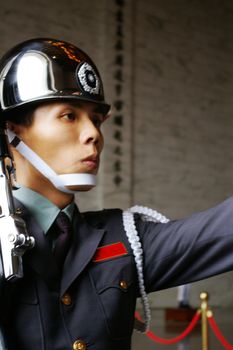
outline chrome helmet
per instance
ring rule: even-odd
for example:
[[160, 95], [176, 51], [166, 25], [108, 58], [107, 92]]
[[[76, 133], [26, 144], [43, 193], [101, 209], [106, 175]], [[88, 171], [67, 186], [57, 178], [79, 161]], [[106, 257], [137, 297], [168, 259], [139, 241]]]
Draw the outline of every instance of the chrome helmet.
[[0, 95], [1, 107], [3, 115], [18, 107], [24, 106], [37, 103], [41, 101], [58, 100], [78, 100], [98, 103], [101, 112], [105, 115], [109, 112], [110, 107], [105, 101], [102, 81], [99, 73], [95, 65], [88, 55], [77, 47], [67, 42], [48, 38], [36, 38], [19, 44], [7, 52], [0, 61]]

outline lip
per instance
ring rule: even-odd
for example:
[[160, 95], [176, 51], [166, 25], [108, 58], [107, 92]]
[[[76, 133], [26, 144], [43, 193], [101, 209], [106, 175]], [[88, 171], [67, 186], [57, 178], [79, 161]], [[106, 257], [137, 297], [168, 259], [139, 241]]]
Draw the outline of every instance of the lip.
[[98, 168], [99, 164], [99, 156], [97, 155], [93, 155], [89, 156], [81, 160], [82, 164], [84, 164], [87, 168], [91, 170], [94, 169]]

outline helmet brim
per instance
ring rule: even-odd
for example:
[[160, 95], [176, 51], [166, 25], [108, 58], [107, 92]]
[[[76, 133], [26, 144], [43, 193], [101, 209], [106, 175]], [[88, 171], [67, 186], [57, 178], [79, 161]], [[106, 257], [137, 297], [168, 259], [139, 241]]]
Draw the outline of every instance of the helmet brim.
[[25, 108], [33, 108], [33, 106], [37, 106], [43, 103], [55, 101], [60, 101], [58, 102], [66, 101], [70, 101], [74, 102], [77, 101], [96, 104], [98, 107], [98, 112], [106, 116], [109, 114], [111, 106], [101, 101], [93, 101], [93, 99], [75, 95], [58, 94], [56, 95], [50, 95], [45, 96], [37, 97], [33, 100], [19, 103], [19, 104], [11, 106], [2, 111], [3, 116], [5, 116], [4, 120], [5, 118], [7, 121], [7, 116], [9, 116], [11, 112], [24, 109]]

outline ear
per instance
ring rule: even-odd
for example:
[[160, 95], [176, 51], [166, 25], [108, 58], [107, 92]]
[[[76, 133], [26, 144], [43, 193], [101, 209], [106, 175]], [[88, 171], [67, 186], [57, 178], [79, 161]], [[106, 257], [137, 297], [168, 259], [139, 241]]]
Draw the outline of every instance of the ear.
[[6, 125], [8, 127], [6, 128], [14, 132], [15, 134], [20, 136], [22, 132], [23, 126], [18, 124], [16, 124], [10, 121], [8, 121]]

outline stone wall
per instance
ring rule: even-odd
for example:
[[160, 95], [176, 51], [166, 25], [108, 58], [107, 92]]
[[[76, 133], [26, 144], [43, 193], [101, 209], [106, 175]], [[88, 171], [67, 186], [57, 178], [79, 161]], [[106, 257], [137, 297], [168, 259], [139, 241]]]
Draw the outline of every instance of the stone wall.
[[[34, 37], [54, 37], [70, 41], [84, 49], [95, 61], [103, 76], [107, 100], [113, 104], [113, 114], [104, 127], [105, 139], [105, 146], [99, 178], [99, 186], [90, 193], [76, 196], [81, 210], [115, 207], [125, 208], [135, 203], [153, 207], [172, 218], [182, 217], [190, 214], [194, 211], [208, 208], [232, 194], [233, 157], [232, 152], [233, 101], [232, 97], [233, 87], [233, 3], [229, 0], [176, 0], [124, 0], [86, 0], [54, 1], [37, 0], [29, 2], [25, 0], [9, 0], [1, 4], [0, 17], [1, 40], [0, 45], [0, 54], [18, 42]], [[200, 289], [208, 289], [213, 295], [213, 302], [217, 305], [232, 305], [232, 272], [194, 285], [192, 291], [192, 303], [198, 302], [196, 296]], [[156, 293], [152, 300], [152, 304], [157, 306], [175, 304], [176, 288], [168, 291]], [[119, 51], [119, 39], [123, 47]], [[122, 106], [119, 111], [119, 100]], [[220, 297], [223, 291], [225, 298]], [[121, 64], [118, 56], [122, 56]]]

